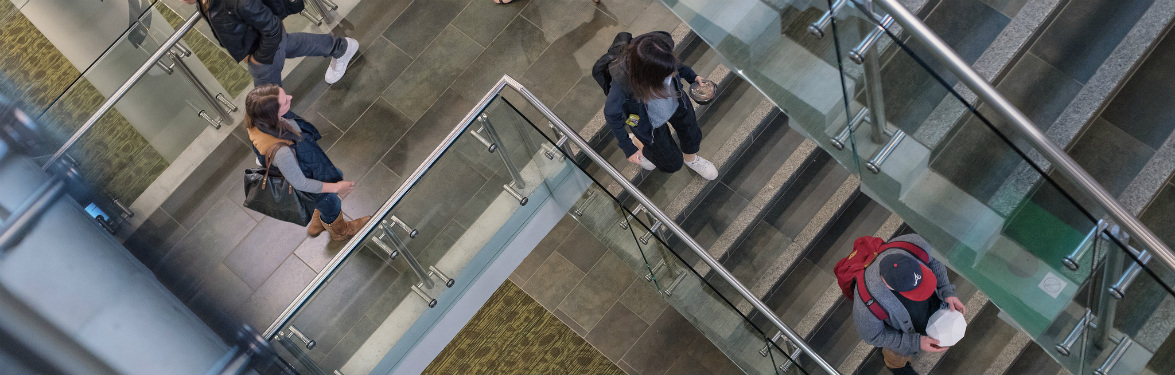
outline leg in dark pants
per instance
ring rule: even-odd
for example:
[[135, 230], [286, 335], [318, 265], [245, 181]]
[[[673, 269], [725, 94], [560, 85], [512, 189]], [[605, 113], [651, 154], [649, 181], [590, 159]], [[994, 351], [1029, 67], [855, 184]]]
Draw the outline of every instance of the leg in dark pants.
[[260, 86], [266, 84], [281, 84], [281, 74], [286, 59], [307, 56], [340, 57], [346, 52], [346, 44], [345, 39], [326, 34], [296, 33], [284, 34], [276, 53], [272, 64], [262, 64], [250, 61], [247, 67], [249, 72], [254, 78], [254, 86]]
[[653, 130], [653, 139], [642, 139], [638, 138], [644, 145], [642, 152], [645, 158], [657, 166], [660, 171], [671, 173], [676, 172], [682, 168], [684, 162], [683, 155], [677, 144], [674, 140], [667, 126], [662, 126]]

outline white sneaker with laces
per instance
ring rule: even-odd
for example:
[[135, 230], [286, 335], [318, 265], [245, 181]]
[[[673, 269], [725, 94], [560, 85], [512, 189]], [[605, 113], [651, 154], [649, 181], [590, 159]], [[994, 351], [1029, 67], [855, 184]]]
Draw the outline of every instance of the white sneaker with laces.
[[651, 171], [656, 169], [657, 168], [655, 164], [654, 164], [642, 155], [640, 159], [640, 165], [643, 169]]
[[715, 166], [709, 161], [696, 154], [694, 161], [686, 161], [684, 164], [697, 173], [706, 180], [713, 180], [717, 178], [718, 172]]
[[325, 83], [332, 84], [340, 80], [345, 73], [350, 60], [357, 52], [359, 45], [355, 39], [347, 37], [345, 41], [347, 45], [345, 53], [340, 58], [332, 58], [325, 75]]

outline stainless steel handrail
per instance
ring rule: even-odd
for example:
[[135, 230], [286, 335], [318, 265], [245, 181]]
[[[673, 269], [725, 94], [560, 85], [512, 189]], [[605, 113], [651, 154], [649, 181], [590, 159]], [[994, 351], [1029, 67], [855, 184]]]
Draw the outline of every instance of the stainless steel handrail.
[[929, 54], [948, 68], [971, 90], [1010, 122], [1013, 127], [1031, 143], [1035, 150], [1051, 163], [1083, 193], [1094, 199], [1096, 203], [1108, 212], [1114, 220], [1136, 238], [1171, 270], [1175, 270], [1175, 254], [1154, 234], [1123, 206], [1074, 160], [1055, 144], [1021, 112], [976, 72], [951, 48], [915, 16], [902, 6], [898, 0], [854, 0], [858, 2], [871, 2], [881, 8], [895, 19], [909, 35], [927, 47]]
[[556, 128], [561, 134], [568, 137], [590, 159], [609, 175], [628, 193], [637, 200], [640, 204], [708, 265], [715, 272], [728, 283], [761, 314], [766, 318], [802, 351], [806, 354], [820, 367], [829, 374], [839, 375], [839, 371], [819, 355], [793, 330], [789, 327], [764, 303], [760, 300], [744, 285], [740, 282], [671, 218], [665, 213], [602, 156], [594, 151], [590, 144], [564, 122], [523, 86], [507, 74], [499, 82], [499, 86], [504, 82], [519, 92], [528, 102], [542, 113]]
[[455, 128], [429, 155], [421, 164], [398, 188], [384, 204], [376, 212], [373, 216], [374, 220], [369, 220], [348, 242], [310, 283], [262, 334], [265, 339], [272, 339], [300, 308], [306, 304], [311, 296], [338, 270], [341, 265], [352, 253], [356, 251], [363, 240], [383, 221], [378, 219], [386, 217], [391, 210], [418, 181], [437, 160], [473, 122], [476, 116], [484, 110], [506, 84], [500, 80], [458, 124]]
[[[605, 159], [593, 150], [590, 145], [520, 83], [508, 75], [504, 75], [442, 142], [392, 195], [373, 217], [381, 218], [387, 215], [390, 211], [419, 180], [423, 175], [473, 122], [507, 85], [518, 92], [527, 102], [540, 111], [561, 134], [565, 136], [603, 170], [613, 178], [651, 214], [676, 236], [722, 278], [731, 285], [799, 349], [806, 354], [829, 375], [840, 375], [839, 371], [820, 356], [793, 330], [785, 324], [773, 311], [738, 280], [676, 223]], [[370, 220], [346, 245], [300, 294], [262, 335], [267, 339], [272, 338], [293, 316], [357, 248], [381, 220]]]
[[42, 165], [42, 169], [46, 170], [63, 156], [67, 150], [71, 147], [98, 122], [100, 118], [104, 115], [164, 56], [176, 45], [179, 41], [201, 18], [199, 10], [190, 16], [182, 26], [178, 29], [149, 57], [147, 61], [120, 86], [64, 144]]

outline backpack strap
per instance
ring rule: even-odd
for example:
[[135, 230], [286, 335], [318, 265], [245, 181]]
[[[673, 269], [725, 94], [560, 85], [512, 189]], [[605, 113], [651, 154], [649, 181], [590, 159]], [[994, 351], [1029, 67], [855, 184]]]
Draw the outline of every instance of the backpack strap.
[[862, 301], [869, 309], [879, 320], [884, 321], [888, 319], [888, 314], [872, 297], [867, 290], [864, 279], [863, 277], [856, 277], [858, 294]]
[[925, 250], [918, 246], [909, 242], [901, 241], [895, 241], [884, 244], [878, 252], [894, 248], [899, 248], [904, 250], [914, 256], [925, 264], [929, 266], [929, 255]]

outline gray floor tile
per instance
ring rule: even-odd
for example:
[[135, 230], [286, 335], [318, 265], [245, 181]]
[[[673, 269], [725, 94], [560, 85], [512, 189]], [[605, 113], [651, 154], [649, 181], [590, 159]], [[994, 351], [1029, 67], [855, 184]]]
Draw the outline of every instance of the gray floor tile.
[[606, 97], [598, 83], [591, 76], [584, 76], [572, 88], [553, 109], [554, 113], [570, 127], [577, 130], [583, 129], [592, 118], [602, 110]]
[[[484, 184], [480, 187], [467, 203], [456, 215], [453, 220], [466, 228], [470, 228], [487, 209], [492, 202], [500, 196], [505, 193], [502, 186], [510, 182], [510, 178], [505, 176], [491, 174]], [[478, 170], [484, 172], [484, 169], [478, 168]]]
[[387, 201], [403, 182], [404, 178], [394, 173], [381, 163], [376, 163], [374, 167], [357, 181], [354, 190], [343, 199], [343, 211], [356, 218], [375, 214], [378, 209]]
[[[291, 70], [282, 80], [282, 87], [289, 95], [293, 96], [291, 110], [296, 113], [302, 113], [311, 108], [315, 103], [331, 86], [324, 81], [324, 74], [329, 64], [329, 59], [321, 58], [307, 58]], [[247, 140], [247, 134], [243, 134], [242, 139]]]
[[398, 76], [412, 63], [412, 59], [385, 39], [378, 38], [367, 49], [354, 58], [343, 78], [329, 87], [315, 103], [313, 109], [346, 132], [368, 109]]
[[[647, 14], [644, 12], [653, 1], [651, 0], [601, 0], [596, 6], [606, 14], [615, 19], [621, 24], [626, 25], [633, 25], [640, 22], [634, 22], [641, 18], [642, 22]], [[635, 33], [633, 35], [640, 35]]]
[[412, 4], [414, 0], [388, 0], [384, 1], [360, 1], [332, 32], [336, 35], [344, 34], [357, 40], [360, 44], [361, 51], [366, 49], [370, 44], [381, 37], [383, 32]]
[[607, 252], [578, 285], [559, 305], [561, 309], [587, 330], [592, 330], [605, 314], [620, 298], [631, 283], [636, 277], [628, 266], [613, 253]]
[[570, 328], [580, 336], [585, 338], [589, 332], [582, 327], [565, 313], [564, 311], [559, 309], [555, 309], [553, 313], [561, 322]]
[[[509, 6], [505, 6], [489, 1], [473, 1], [452, 21], [453, 25], [484, 47], [489, 46], [518, 14], [528, 4], [530, 0], [519, 0], [511, 2]], [[504, 36], [512, 39], [511, 33], [507, 32]]]
[[259, 288], [281, 264], [288, 258], [307, 236], [305, 227], [300, 226], [270, 218], [264, 218], [253, 229], [224, 260], [224, 264], [243, 280], [252, 288]]
[[749, 200], [737, 194], [724, 184], [714, 184], [711, 191], [704, 197], [699, 205], [687, 218], [682, 227], [686, 232], [691, 234], [698, 243], [704, 248], [709, 247], [732, 224], [739, 214], [748, 204]]
[[688, 346], [685, 353], [682, 357], [690, 357], [693, 361], [702, 366], [699, 370], [706, 370], [702, 372], [694, 372], [692, 373], [725, 374], [734, 374], [743, 373], [714, 343], [705, 337], [701, 337]]
[[614, 304], [605, 314], [598, 324], [594, 326], [585, 339], [608, 358], [614, 362], [620, 361], [640, 336], [649, 326], [648, 324], [622, 304]]
[[[444, 229], [421, 250], [417, 252], [413, 252], [419, 262], [425, 267], [436, 264], [468, 230], [464, 227], [451, 221]], [[397, 260], [392, 262], [392, 266], [404, 271], [410, 270], [404, 260]], [[454, 277], [459, 273], [454, 270], [441, 269], [445, 274]]]
[[316, 142], [323, 150], [327, 150], [336, 143], [343, 133], [338, 127], [314, 110], [308, 109], [298, 114], [305, 120], [316, 127], [319, 131], [322, 138]]
[[565, 215], [540, 242], [513, 272], [519, 279], [523, 283], [531, 278], [531, 277], [543, 263], [567, 237], [573, 229], [577, 227], [575, 219], [569, 215]]
[[445, 92], [420, 120], [415, 123], [399, 142], [395, 144], [382, 159], [382, 163], [398, 175], [403, 176], [409, 176], [456, 126], [461, 120], [472, 108], [474, 103], [461, 96], [456, 92], [450, 90]]
[[574, 229], [570, 232], [565, 240], [557, 247], [556, 252], [561, 254], [579, 269], [584, 272], [589, 272], [601, 257], [607, 250], [606, 246], [582, 225], [576, 225]]
[[347, 241], [331, 241], [329, 233], [325, 233], [313, 238], [305, 238], [301, 244], [294, 250], [294, 254], [317, 273], [321, 271], [340, 250], [346, 245]]
[[343, 172], [344, 179], [351, 181], [362, 179], [367, 172], [378, 162], [383, 153], [394, 145], [408, 130], [412, 126], [412, 122], [395, 109], [386, 100], [378, 99], [335, 144], [327, 153], [333, 164]]
[[257, 223], [240, 206], [225, 199], [217, 199], [215, 205], [195, 227], [159, 262], [154, 271], [163, 283], [167, 286], [182, 300], [186, 300], [195, 294], [199, 281], [206, 273], [210, 271], [248, 234]]
[[647, 323], [652, 324], [665, 310], [669, 306], [662, 295], [660, 295], [650, 281], [646, 281], [643, 277], [638, 277], [629, 287], [620, 298], [621, 303]]
[[1102, 116], [1153, 149], [1158, 149], [1171, 134], [1175, 123], [1175, 109], [1164, 101], [1154, 99], [1175, 97], [1175, 70], [1170, 68], [1175, 65], [1175, 33], [1168, 33], [1161, 41], [1105, 108]]
[[469, 4], [471, 0], [439, 0], [435, 1], [414, 1], [383, 33], [382, 35], [413, 57], [419, 56], [460, 12]]
[[376, 322], [383, 322], [400, 303], [404, 301], [406, 297], [419, 298], [410, 291], [411, 286], [420, 283], [419, 278], [410, 272], [407, 273], [401, 272], [399, 277], [395, 279], [377, 299], [371, 305], [364, 316], [366, 318]]
[[[522, 16], [533, 22], [545, 31], [548, 36], [556, 39], [522, 77], [521, 82], [537, 96], [539, 100], [550, 105], [557, 103], [583, 77], [590, 75], [590, 67], [607, 49], [617, 32], [623, 29], [610, 17], [598, 10], [589, 3], [577, 0], [561, 0], [557, 1], [535, 2], [522, 12]], [[557, 17], [546, 15], [556, 10], [561, 14]]]
[[[665, 375], [689, 375], [712, 374], [720, 374], [717, 372], [712, 372], [700, 363], [691, 355], [680, 355], [676, 361], [666, 370]], [[742, 373], [740, 370], [735, 372], [730, 372], [733, 374]]]
[[695, 340], [704, 339], [693, 325], [675, 310], [667, 309], [641, 337], [634, 346], [644, 350], [630, 350], [625, 356], [623, 360], [625, 362], [640, 374], [661, 374], [666, 372], [683, 352], [682, 348], [686, 348]]
[[578, 285], [585, 274], [562, 256], [557, 253], [552, 253], [522, 288], [533, 298], [549, 310], [554, 310], [574, 288]]
[[[410, 119], [419, 120], [425, 113], [442, 95], [454, 80], [483, 52], [483, 48], [459, 30], [451, 26], [444, 29], [429, 48], [422, 53], [391, 85], [382, 95]], [[478, 93], [477, 97], [485, 93]]]
[[417, 238], [402, 238], [409, 249], [419, 253], [445, 228], [452, 224], [452, 220], [470, 200], [486, 181], [469, 166], [452, 159], [443, 158], [432, 167], [400, 201], [390, 212], [418, 231]]
[[[225, 142], [213, 153], [222, 156], [214, 161], [203, 163], [192, 173], [192, 177], [184, 181], [164, 202], [160, 207], [165, 211], [182, 226], [186, 228], [193, 228], [208, 210], [217, 203], [219, 198], [223, 196], [236, 185], [242, 185], [243, 162], [252, 153], [251, 148], [236, 142]], [[242, 193], [241, 198], [243, 203], [243, 187], [241, 188]]]
[[1099, 117], [1092, 122], [1067, 152], [1112, 195], [1119, 196], [1139, 173], [1154, 154], [1153, 149], [1113, 124]]
[[[508, 74], [517, 79], [521, 78], [530, 66], [537, 60], [553, 39], [544, 34], [541, 29], [522, 17], [513, 17], [505, 27], [500, 36], [485, 44], [485, 50], [461, 75], [453, 84], [453, 88], [469, 98], [479, 98], [491, 89], [504, 74]], [[472, 4], [494, 4], [492, 2], [476, 1]], [[520, 9], [515, 7], [495, 7], [499, 9]], [[467, 11], [476, 7], [471, 5]]]
[[163, 209], [157, 209], [127, 240], [124, 244], [140, 261], [149, 268], [153, 268], [189, 231], [173, 219]]
[[[187, 305], [206, 323], [223, 338], [228, 339], [235, 337], [236, 332], [241, 328], [242, 320], [236, 313], [239, 307], [253, 294], [254, 290], [224, 265], [218, 264], [211, 272], [205, 282], [200, 285], [199, 291]], [[267, 327], [255, 327], [254, 329], [263, 330]]]
[[1048, 27], [1032, 45], [1030, 51], [1064, 72], [1079, 82], [1086, 83], [1154, 1], [1146, 0], [1124, 2], [1108, 0], [1087, 0], [1067, 3], [1062, 11], [1052, 19]]
[[574, 0], [547, 0], [543, 1], [536, 1], [528, 3], [526, 8], [520, 14], [551, 35], [560, 36], [566, 34], [579, 25], [592, 20], [595, 10], [589, 2]]
[[254, 327], [268, 327], [288, 306], [303, 289], [308, 285], [315, 275], [314, 271], [312, 270], [296, 257], [292, 256], [286, 259], [267, 281], [258, 288], [240, 308], [239, 313], [246, 323]]

